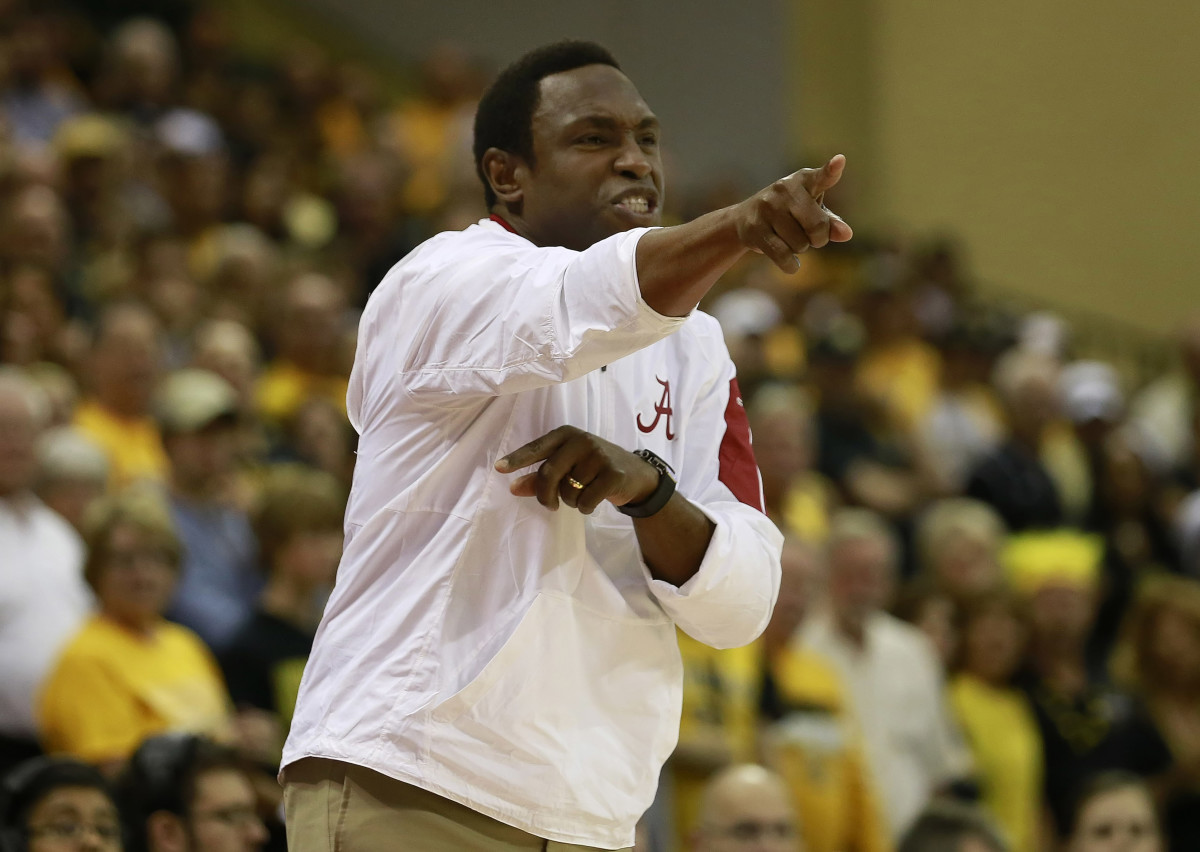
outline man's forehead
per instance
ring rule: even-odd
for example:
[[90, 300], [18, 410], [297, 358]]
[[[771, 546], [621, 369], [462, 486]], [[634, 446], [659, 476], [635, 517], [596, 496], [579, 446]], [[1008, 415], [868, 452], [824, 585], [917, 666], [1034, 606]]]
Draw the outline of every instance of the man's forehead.
[[535, 119], [561, 126], [583, 119], [596, 116], [614, 118], [634, 124], [657, 123], [656, 118], [632, 82], [618, 69], [603, 64], [594, 64], [546, 76], [540, 81], [538, 105], [534, 115]]

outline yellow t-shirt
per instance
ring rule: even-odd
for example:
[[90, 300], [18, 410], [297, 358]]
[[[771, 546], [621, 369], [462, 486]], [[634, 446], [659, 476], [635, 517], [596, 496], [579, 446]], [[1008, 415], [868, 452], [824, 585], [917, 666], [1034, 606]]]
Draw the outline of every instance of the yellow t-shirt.
[[[760, 652], [758, 643], [727, 650], [712, 649], [678, 630], [678, 637], [684, 676], [679, 742], [680, 752], [695, 748], [723, 755], [730, 762], [754, 761], [756, 755], [757, 716], [761, 683]], [[716, 766], [687, 765], [684, 761], [671, 761], [671, 780], [677, 837], [685, 839], [697, 824], [703, 787]]]
[[348, 378], [337, 375], [318, 375], [307, 372], [287, 362], [275, 362], [267, 367], [258, 381], [255, 392], [257, 408], [263, 417], [277, 425], [285, 422], [293, 416], [308, 399], [315, 397], [327, 400], [345, 414]]
[[149, 637], [137, 635], [104, 616], [93, 616], [67, 646], [44, 684], [38, 702], [38, 719], [44, 746], [48, 752], [70, 754], [88, 762], [104, 763], [126, 759], [146, 737], [169, 731], [191, 731], [225, 739], [229, 732], [232, 708], [220, 671], [209, 650], [192, 631], [164, 620]]
[[870, 349], [863, 355], [858, 367], [857, 382], [861, 388], [875, 398], [883, 400], [891, 413], [893, 421], [909, 431], [925, 420], [931, 409], [940, 383], [941, 357], [935, 349], [919, 339], [912, 338], [884, 347]]
[[1043, 772], [1042, 745], [1033, 712], [1023, 694], [1015, 689], [994, 687], [971, 675], [963, 674], [955, 678], [950, 687], [951, 703], [973, 754], [982, 787], [982, 802], [1008, 836], [1014, 852], [1033, 852], [1039, 847], [1037, 843]]
[[769, 737], [769, 761], [786, 780], [792, 792], [806, 852], [886, 852], [894, 847], [877, 804], [858, 733], [850, 717], [844, 688], [835, 669], [818, 654], [803, 648], [788, 648], [773, 662], [772, 671], [780, 699], [787, 709], [783, 718], [772, 726]]
[[156, 422], [150, 417], [128, 419], [119, 417], [103, 408], [97, 402], [89, 400], [81, 403], [76, 410], [73, 424], [104, 451], [110, 463], [110, 486], [120, 488], [139, 480], [158, 482], [165, 481], [169, 468], [169, 462], [162, 444], [160, 432]]

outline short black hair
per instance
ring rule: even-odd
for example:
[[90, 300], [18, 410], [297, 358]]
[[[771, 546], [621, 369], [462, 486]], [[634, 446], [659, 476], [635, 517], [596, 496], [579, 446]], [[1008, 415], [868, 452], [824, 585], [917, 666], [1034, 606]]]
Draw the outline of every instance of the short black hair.
[[608, 65], [620, 71], [620, 67], [607, 48], [593, 42], [577, 40], [564, 40], [537, 48], [527, 53], [505, 68], [481, 97], [475, 117], [473, 151], [477, 172], [484, 186], [486, 206], [490, 209], [497, 199], [483, 168], [482, 160], [485, 152], [492, 147], [520, 156], [532, 165], [533, 161], [531, 122], [539, 101], [539, 83], [547, 76], [594, 64]]
[[1152, 790], [1144, 778], [1134, 773], [1124, 770], [1108, 770], [1086, 777], [1074, 790], [1068, 835], [1074, 835], [1079, 829], [1083, 813], [1094, 800], [1106, 794], [1127, 789], [1133, 789], [1142, 793], [1150, 803], [1157, 823], [1161, 820]]
[[37, 805], [51, 793], [61, 788], [87, 788], [99, 790], [112, 801], [113, 793], [108, 782], [95, 767], [70, 758], [50, 756], [40, 756], [31, 759], [13, 768], [3, 779], [0, 789], [0, 829], [12, 833], [18, 833], [24, 830], [30, 814]]
[[955, 801], [940, 801], [930, 804], [905, 834], [898, 847], [897, 852], [959, 852], [962, 842], [968, 838], [977, 839], [996, 852], [1009, 852], [1009, 847], [994, 824], [978, 807]]

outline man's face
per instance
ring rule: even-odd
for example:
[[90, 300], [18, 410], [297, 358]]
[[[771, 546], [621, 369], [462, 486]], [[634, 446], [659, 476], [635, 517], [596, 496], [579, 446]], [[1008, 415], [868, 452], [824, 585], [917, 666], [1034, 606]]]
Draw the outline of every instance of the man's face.
[[802, 852], [802, 844], [789, 802], [782, 792], [755, 785], [741, 789], [731, 790], [717, 805], [715, 812], [706, 816], [707, 826], [698, 834], [694, 846], [695, 852]]
[[519, 164], [515, 176], [521, 190], [519, 215], [529, 227], [531, 238], [540, 245], [560, 245], [580, 251], [609, 236], [636, 227], [658, 225], [661, 221], [663, 181], [658, 122], [629, 79], [617, 69], [604, 65], [591, 65], [546, 77], [540, 82], [540, 100], [531, 120], [534, 164]]
[[30, 486], [35, 476], [36, 460], [34, 448], [38, 430], [35, 416], [28, 400], [17, 389], [10, 386], [0, 386], [0, 497], [20, 491]]
[[888, 542], [877, 539], [859, 538], [841, 542], [830, 554], [830, 599], [836, 613], [844, 621], [860, 624], [872, 613], [885, 607], [891, 596], [894, 579], [893, 559]]
[[249, 780], [243, 773], [233, 769], [214, 769], [203, 774], [197, 779], [196, 790], [190, 811], [191, 852], [253, 852], [262, 848], [268, 838], [268, 833], [257, 812], [255, 794]]

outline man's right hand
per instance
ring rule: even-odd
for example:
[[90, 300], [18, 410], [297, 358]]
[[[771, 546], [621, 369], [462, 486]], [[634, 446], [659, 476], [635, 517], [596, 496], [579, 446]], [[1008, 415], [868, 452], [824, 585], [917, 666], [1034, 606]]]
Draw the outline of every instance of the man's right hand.
[[636, 256], [639, 285], [645, 302], [660, 314], [679, 317], [689, 314], [718, 279], [749, 250], [767, 255], [783, 272], [792, 273], [798, 269], [797, 255], [809, 248], [850, 240], [853, 230], [839, 217], [820, 203], [825, 192], [839, 182], [845, 166], [845, 157], [839, 154], [819, 169], [803, 169], [774, 183], [742, 202], [702, 216], [687, 224], [648, 231], [639, 241]]
[[798, 255], [811, 247], [820, 248], [831, 242], [845, 242], [852, 238], [853, 233], [849, 225], [822, 205], [823, 194], [838, 183], [845, 165], [845, 156], [838, 154], [819, 169], [802, 169], [774, 183], [734, 207], [738, 238], [747, 249], [764, 254], [787, 274], [798, 270]]

